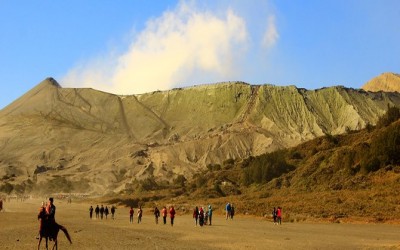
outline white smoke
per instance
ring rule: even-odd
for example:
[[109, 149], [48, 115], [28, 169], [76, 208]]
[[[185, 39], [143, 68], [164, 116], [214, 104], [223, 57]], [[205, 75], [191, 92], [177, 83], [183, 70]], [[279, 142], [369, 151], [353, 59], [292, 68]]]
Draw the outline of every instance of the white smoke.
[[269, 48], [275, 45], [279, 37], [275, 22], [275, 16], [271, 15], [273, 16], [269, 16], [267, 24], [267, 27], [263, 37], [262, 44], [265, 48]]
[[[63, 86], [84, 87], [91, 87], [108, 92], [119, 94], [136, 94], [158, 90], [165, 90], [181, 85], [215, 82], [240, 77], [241, 71], [241, 59], [245, 57], [251, 42], [245, 18], [241, 17], [231, 7], [221, 12], [215, 12], [207, 10], [198, 10], [194, 3], [180, 2], [174, 10], [164, 12], [162, 16], [148, 21], [144, 29], [135, 36], [126, 52], [118, 55], [113, 54], [100, 58], [96, 58], [88, 61], [71, 69], [61, 81]], [[279, 37], [275, 25], [275, 18], [269, 18], [266, 34], [262, 43], [266, 46], [272, 46]]]

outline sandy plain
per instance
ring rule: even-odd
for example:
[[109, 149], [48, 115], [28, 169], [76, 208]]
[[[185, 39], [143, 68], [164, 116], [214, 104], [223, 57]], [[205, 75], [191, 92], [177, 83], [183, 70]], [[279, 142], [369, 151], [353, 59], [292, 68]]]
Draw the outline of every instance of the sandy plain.
[[[129, 223], [129, 208], [120, 206], [116, 209], [115, 221], [109, 218], [101, 220], [89, 219], [88, 209], [90, 205], [97, 205], [83, 202], [69, 204], [62, 200], [54, 200], [57, 208], [56, 217], [57, 222], [67, 228], [72, 238], [72, 244], [70, 245], [63, 233], [59, 233], [59, 249], [400, 249], [400, 225], [368, 224], [284, 223], [279, 226], [266, 219], [246, 216], [237, 216], [232, 220], [225, 220], [221, 211], [215, 211], [212, 226], [196, 227], [190, 213], [181, 215], [178, 213], [173, 228], [169, 223], [156, 225], [152, 214], [149, 209], [145, 207], [142, 223], [138, 225], [135, 216], [133, 225]], [[37, 245], [36, 235], [38, 230], [37, 212], [41, 201], [32, 199], [23, 202], [17, 201], [11, 201], [4, 204], [5, 209], [0, 214], [0, 249], [35, 249]], [[45, 249], [45, 245], [42, 243], [41, 249]], [[51, 241], [49, 247], [53, 247]]]

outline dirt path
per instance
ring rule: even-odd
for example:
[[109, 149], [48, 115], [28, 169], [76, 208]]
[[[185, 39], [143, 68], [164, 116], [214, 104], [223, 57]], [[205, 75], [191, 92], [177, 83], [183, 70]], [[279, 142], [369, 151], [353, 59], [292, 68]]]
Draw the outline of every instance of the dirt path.
[[[118, 207], [116, 214], [116, 219], [90, 220], [88, 211], [89, 205], [85, 204], [68, 204], [64, 201], [55, 201], [57, 222], [67, 228], [74, 244], [70, 245], [61, 231], [59, 235], [59, 249], [400, 249], [400, 226], [396, 225], [376, 224], [319, 224], [297, 223], [285, 223], [280, 226], [274, 225], [270, 222], [259, 218], [237, 217], [232, 221], [226, 221], [221, 215], [214, 215], [212, 226], [196, 227], [190, 215], [177, 216], [174, 228], [169, 225], [155, 224], [154, 218], [150, 212], [145, 210], [143, 219], [141, 224], [137, 224], [135, 213], [135, 223], [129, 224], [128, 208]], [[19, 202], [13, 201], [5, 204], [5, 212], [0, 212], [0, 249], [35, 249], [37, 242], [35, 238], [38, 230], [38, 224], [36, 218], [40, 201], [29, 200], [25, 202]]]

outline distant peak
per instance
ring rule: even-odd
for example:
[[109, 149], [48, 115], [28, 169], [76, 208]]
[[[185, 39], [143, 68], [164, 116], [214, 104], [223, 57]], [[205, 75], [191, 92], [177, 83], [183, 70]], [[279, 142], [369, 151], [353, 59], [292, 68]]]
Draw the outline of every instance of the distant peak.
[[362, 88], [363, 89], [367, 91], [378, 92], [378, 91], [391, 92], [396, 92], [394, 91], [400, 92], [400, 75], [395, 73], [387, 72], [386, 72], [372, 79], [365, 84]]
[[60, 88], [61, 88], [61, 86], [54, 78], [50, 77], [46, 78], [43, 82], [42, 80], [42, 83], [47, 84], [49, 84], [55, 87]]

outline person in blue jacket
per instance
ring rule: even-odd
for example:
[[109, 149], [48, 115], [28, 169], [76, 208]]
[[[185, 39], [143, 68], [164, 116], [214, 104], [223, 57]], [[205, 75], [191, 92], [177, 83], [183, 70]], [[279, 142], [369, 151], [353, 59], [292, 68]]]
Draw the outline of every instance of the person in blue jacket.
[[213, 213], [211, 205], [208, 206], [208, 211], [209, 225], [212, 225], [212, 211]]
[[227, 221], [229, 217], [230, 219], [231, 213], [231, 204], [228, 202], [226, 206], [226, 219]]

